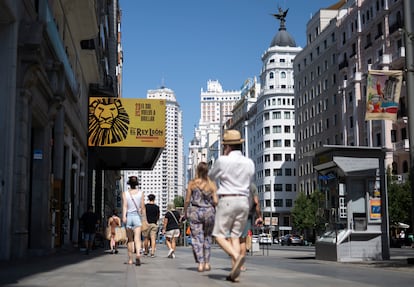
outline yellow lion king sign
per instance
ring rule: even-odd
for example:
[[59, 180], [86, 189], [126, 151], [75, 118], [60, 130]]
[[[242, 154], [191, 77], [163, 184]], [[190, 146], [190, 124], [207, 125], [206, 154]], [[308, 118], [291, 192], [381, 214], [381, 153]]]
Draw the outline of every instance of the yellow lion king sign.
[[158, 99], [145, 99], [125, 98], [103, 97], [91, 97], [89, 100], [89, 113], [88, 146], [93, 147], [157, 147], [161, 148], [165, 147], [165, 125], [166, 101]]

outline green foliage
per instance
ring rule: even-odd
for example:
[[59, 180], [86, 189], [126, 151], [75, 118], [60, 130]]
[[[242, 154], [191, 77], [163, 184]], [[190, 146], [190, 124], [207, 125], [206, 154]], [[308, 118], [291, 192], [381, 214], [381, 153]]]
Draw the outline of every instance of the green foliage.
[[293, 224], [296, 230], [300, 230], [303, 234], [307, 230], [314, 230], [319, 231], [324, 225], [323, 211], [324, 201], [324, 195], [319, 191], [314, 191], [308, 198], [304, 193], [300, 193], [296, 199], [294, 206], [291, 213], [293, 218]]
[[176, 208], [179, 207], [184, 207], [184, 197], [182, 196], [176, 196], [174, 199], [174, 204]]
[[412, 203], [412, 197], [411, 186], [409, 181], [402, 183], [393, 180], [391, 176], [388, 176], [388, 185], [387, 189], [388, 195], [388, 211], [390, 224], [401, 222], [406, 223], [411, 225]]

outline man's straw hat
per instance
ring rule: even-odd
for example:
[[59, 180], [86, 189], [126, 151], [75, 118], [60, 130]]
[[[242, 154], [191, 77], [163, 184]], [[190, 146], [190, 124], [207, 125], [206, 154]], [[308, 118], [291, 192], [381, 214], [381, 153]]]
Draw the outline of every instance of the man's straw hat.
[[223, 139], [222, 144], [233, 145], [235, 145], [240, 144], [244, 142], [244, 139], [242, 139], [239, 131], [237, 130], [226, 130], [223, 135]]

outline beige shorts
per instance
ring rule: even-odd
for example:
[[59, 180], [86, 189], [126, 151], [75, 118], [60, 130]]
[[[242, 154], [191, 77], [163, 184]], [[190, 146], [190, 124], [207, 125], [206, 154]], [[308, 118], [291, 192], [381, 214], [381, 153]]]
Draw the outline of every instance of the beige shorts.
[[158, 227], [157, 224], [153, 223], [149, 223], [148, 226], [147, 230], [143, 231], [142, 234], [144, 238], [156, 238], [157, 234]]
[[226, 196], [219, 199], [219, 202], [216, 208], [215, 223], [214, 222], [213, 236], [218, 237], [227, 237], [236, 238], [241, 237], [242, 233], [245, 228], [247, 221], [249, 210], [249, 202], [247, 196]]
[[173, 237], [178, 238], [180, 234], [180, 230], [178, 229], [172, 229], [174, 230], [170, 230], [165, 232], [165, 236], [168, 238], [172, 238]]

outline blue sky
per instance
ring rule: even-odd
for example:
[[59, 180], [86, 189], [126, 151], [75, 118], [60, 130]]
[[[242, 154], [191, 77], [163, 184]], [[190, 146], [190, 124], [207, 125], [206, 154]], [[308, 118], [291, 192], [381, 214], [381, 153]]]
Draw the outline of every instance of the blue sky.
[[262, 64], [261, 57], [268, 47], [279, 28], [279, 21], [270, 15], [277, 13], [280, 6], [283, 10], [289, 9], [286, 22], [287, 30], [295, 40], [298, 46], [304, 47], [306, 42], [306, 24], [319, 9], [328, 7], [339, 0], [119, 0], [122, 12], [121, 37], [124, 55], [123, 70], [123, 98], [145, 98], [148, 90], [160, 88], [162, 85], [173, 90], [183, 112], [184, 153], [188, 154], [188, 143], [193, 137], [200, 115], [200, 92], [202, 87], [206, 91], [208, 79], [219, 80], [224, 90], [238, 90], [247, 78], [260, 75]]

